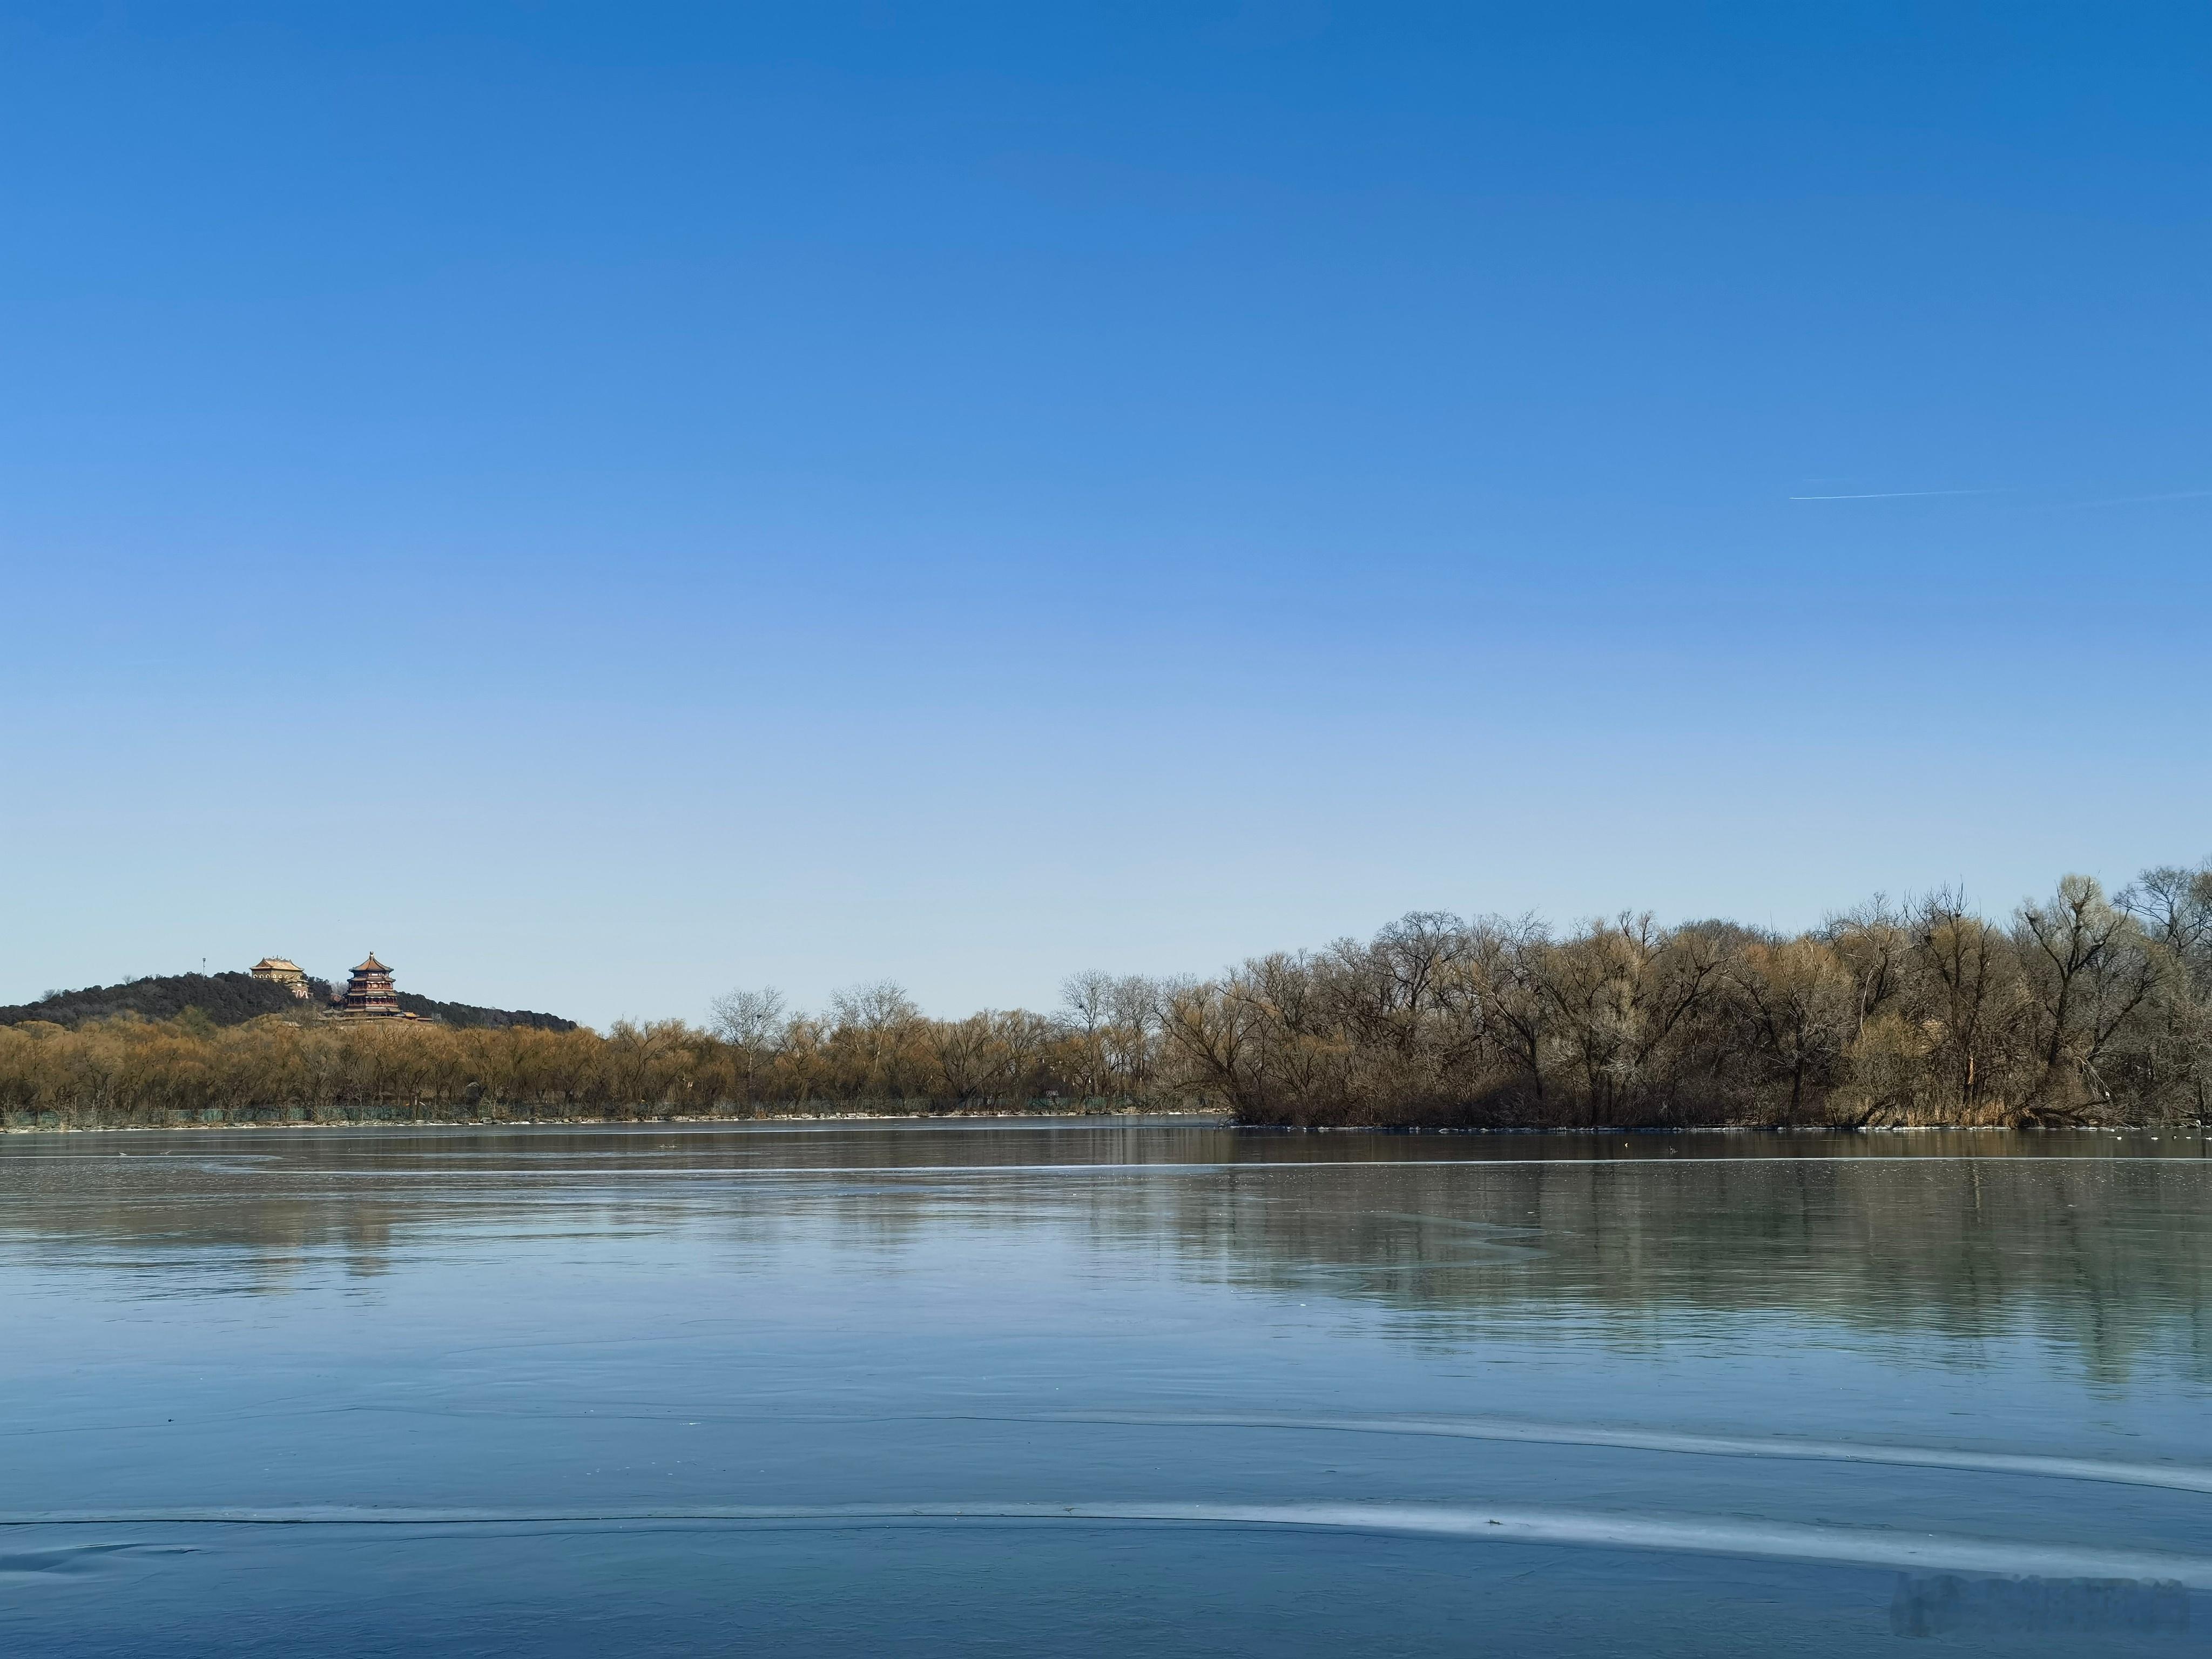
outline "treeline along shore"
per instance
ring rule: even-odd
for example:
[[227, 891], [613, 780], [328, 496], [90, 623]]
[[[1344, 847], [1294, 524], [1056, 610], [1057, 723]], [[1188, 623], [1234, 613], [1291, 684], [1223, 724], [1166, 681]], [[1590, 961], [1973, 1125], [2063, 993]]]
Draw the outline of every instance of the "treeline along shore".
[[1224, 1110], [1251, 1126], [1490, 1128], [2202, 1125], [2212, 1085], [2212, 866], [2148, 871], [2116, 896], [2082, 876], [1999, 920], [1977, 915], [1953, 893], [1863, 906], [1799, 935], [1705, 921], [1666, 928], [1632, 915], [1557, 933], [1535, 921], [1412, 914], [1365, 940], [1255, 958], [1211, 980], [1074, 975], [1059, 1011], [930, 1018], [889, 983], [842, 993], [823, 1015], [790, 1012], [773, 990], [733, 992], [716, 1002], [712, 1024], [619, 1022], [607, 1031], [330, 1020], [283, 1012], [219, 1026], [200, 1012], [0, 1025], [0, 1113], [11, 1128], [271, 1121], [594, 1120], [1125, 1108]]

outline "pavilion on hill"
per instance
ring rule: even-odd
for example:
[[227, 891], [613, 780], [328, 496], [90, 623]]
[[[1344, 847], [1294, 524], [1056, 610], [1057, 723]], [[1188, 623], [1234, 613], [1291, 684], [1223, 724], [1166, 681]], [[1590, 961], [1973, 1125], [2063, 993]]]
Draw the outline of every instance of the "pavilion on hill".
[[334, 1000], [331, 1014], [336, 1018], [351, 1019], [386, 1018], [414, 1020], [419, 1017], [400, 1008], [390, 969], [379, 961], [372, 951], [364, 962], [352, 969], [346, 988]]
[[254, 979], [282, 986], [297, 999], [305, 1000], [311, 994], [307, 976], [295, 963], [285, 958], [264, 957], [248, 971]]

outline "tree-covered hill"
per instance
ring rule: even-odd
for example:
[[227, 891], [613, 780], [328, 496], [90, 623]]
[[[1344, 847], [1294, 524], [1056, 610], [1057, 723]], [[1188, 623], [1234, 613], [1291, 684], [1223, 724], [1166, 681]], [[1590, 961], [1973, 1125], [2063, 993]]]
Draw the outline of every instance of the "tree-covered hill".
[[[68, 1026], [128, 1013], [150, 1019], [172, 1019], [196, 1006], [216, 1025], [236, 1024], [265, 1014], [286, 1012], [316, 1005], [296, 999], [283, 986], [258, 980], [242, 971], [143, 977], [129, 982], [52, 993], [34, 1003], [0, 1009], [0, 1025], [41, 1019]], [[327, 984], [312, 981], [318, 1000], [326, 1001], [331, 992]]]
[[456, 1027], [526, 1027], [561, 1031], [576, 1030], [576, 1022], [541, 1012], [497, 1009], [436, 1000], [408, 992], [399, 992], [397, 998], [403, 1009], [427, 1019], [435, 1019]]
[[[52, 993], [34, 1003], [0, 1007], [0, 1026], [40, 1020], [72, 1027], [94, 1020], [131, 1013], [147, 1019], [171, 1019], [196, 1008], [216, 1026], [234, 1025], [264, 1015], [316, 1011], [327, 1004], [332, 988], [326, 981], [309, 980], [313, 996], [304, 1002], [279, 985], [256, 979], [246, 972], [149, 976], [115, 985]], [[544, 1012], [495, 1009], [437, 1000], [402, 992], [398, 1000], [406, 1011], [457, 1027], [531, 1027], [556, 1030], [574, 1030], [576, 1023]]]

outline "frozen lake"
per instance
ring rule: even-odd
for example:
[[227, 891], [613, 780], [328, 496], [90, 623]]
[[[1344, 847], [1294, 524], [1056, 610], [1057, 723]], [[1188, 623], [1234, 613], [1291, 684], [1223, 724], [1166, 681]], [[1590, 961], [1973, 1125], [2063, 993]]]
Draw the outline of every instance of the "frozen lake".
[[1194, 1121], [18, 1135], [0, 1144], [0, 1651], [49, 1655], [802, 1653], [818, 1655], [1863, 1654], [1871, 1649], [2023, 1655], [2198, 1652], [2212, 1626], [2212, 1169], [2197, 1137], [1967, 1134], [1509, 1137], [1242, 1133]]

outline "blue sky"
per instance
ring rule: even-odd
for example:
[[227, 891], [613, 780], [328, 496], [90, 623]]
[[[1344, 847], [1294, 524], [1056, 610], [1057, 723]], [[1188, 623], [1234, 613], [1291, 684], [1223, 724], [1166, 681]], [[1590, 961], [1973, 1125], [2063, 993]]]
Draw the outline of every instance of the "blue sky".
[[1868, 895], [1956, 881], [2000, 910], [2070, 869], [2110, 877], [2212, 852], [2205, 747], [2212, 249], [2212, 21], [2197, 7], [1325, 5], [12, 5], [0, 9], [0, 996], [282, 952], [330, 973], [374, 947], [410, 989], [580, 1016], [693, 1015], [730, 985], [773, 982], [813, 1006], [840, 983], [895, 976], [934, 1012], [1048, 1004], [1070, 969], [1177, 972], [1370, 929], [1407, 908], [1714, 915], [1796, 927]]

